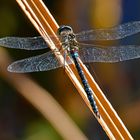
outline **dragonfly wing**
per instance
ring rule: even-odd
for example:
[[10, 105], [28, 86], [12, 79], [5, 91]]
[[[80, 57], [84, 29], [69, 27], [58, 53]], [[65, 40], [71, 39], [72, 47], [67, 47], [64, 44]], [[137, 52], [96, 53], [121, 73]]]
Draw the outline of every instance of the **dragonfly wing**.
[[140, 46], [131, 45], [121, 46], [112, 46], [104, 48], [100, 46], [95, 47], [93, 44], [93, 46], [88, 44], [87, 45], [83, 44], [79, 51], [79, 55], [82, 61], [86, 63], [87, 62], [106, 62], [110, 63], [119, 62], [123, 61], [128, 60], [139, 58], [140, 58]]
[[140, 32], [140, 21], [135, 21], [133, 22], [129, 22], [112, 28], [100, 29], [98, 29], [92, 30], [80, 32], [81, 33], [76, 34], [76, 37], [78, 41], [96, 40], [115, 40], [124, 38], [128, 36], [130, 36], [139, 32]]
[[24, 37], [26, 38], [20, 37], [10, 37], [0, 38], [0, 46], [3, 46], [9, 48], [23, 49], [28, 50], [36, 50], [48, 48], [47, 44], [46, 43], [42, 37], [40, 36], [36, 37]]
[[17, 61], [13, 62], [8, 68], [8, 71], [12, 72], [21, 73], [34, 72], [43, 71], [47, 71], [53, 69], [58, 68], [62, 66], [58, 61], [55, 56], [52, 52], [46, 52], [48, 53], [44, 53], [44, 54], [32, 57], [31, 57]]

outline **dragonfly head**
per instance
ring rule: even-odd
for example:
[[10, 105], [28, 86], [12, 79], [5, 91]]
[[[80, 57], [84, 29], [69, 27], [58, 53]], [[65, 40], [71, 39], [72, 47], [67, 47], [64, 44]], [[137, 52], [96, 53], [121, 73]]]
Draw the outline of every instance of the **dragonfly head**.
[[71, 27], [70, 26], [62, 25], [61, 25], [58, 30], [58, 35], [66, 34], [73, 33], [73, 31]]
[[58, 30], [58, 35], [61, 41], [62, 42], [69, 43], [67, 42], [71, 41], [75, 39], [75, 36], [71, 27], [69, 26], [64, 25], [60, 26], [60, 28]]

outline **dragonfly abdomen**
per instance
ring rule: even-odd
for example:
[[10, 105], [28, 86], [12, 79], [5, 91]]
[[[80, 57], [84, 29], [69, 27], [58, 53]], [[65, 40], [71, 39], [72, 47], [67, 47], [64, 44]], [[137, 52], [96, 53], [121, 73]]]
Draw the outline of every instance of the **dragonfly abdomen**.
[[97, 117], [98, 116], [99, 117], [100, 116], [99, 113], [96, 103], [93, 96], [93, 92], [91, 88], [90, 89], [90, 85], [89, 85], [84, 73], [79, 63], [77, 57], [78, 59], [78, 53], [73, 51], [70, 51], [71, 55], [73, 59], [79, 75], [81, 79], [84, 89], [86, 93], [91, 106], [93, 110]]

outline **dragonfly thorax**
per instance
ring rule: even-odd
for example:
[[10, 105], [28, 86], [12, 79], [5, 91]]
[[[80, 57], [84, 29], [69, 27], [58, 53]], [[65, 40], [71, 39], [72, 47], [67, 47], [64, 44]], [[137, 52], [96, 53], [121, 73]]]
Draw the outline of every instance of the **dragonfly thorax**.
[[78, 43], [77, 43], [75, 34], [73, 32], [72, 28], [69, 26], [62, 25], [64, 26], [60, 26], [60, 29], [59, 27], [58, 32], [59, 38], [62, 44], [62, 46], [64, 49], [69, 51], [74, 50], [76, 49], [77, 51], [78, 47]]

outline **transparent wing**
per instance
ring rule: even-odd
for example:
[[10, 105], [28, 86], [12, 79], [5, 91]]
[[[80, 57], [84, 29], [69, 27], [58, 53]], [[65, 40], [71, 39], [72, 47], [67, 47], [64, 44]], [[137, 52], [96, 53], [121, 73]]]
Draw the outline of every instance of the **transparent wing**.
[[121, 46], [113, 46], [101, 48], [101, 46], [96, 46], [96, 48], [93, 44], [93, 46], [88, 44], [80, 44], [81, 47], [79, 51], [79, 55], [82, 61], [86, 63], [87, 62], [106, 62], [110, 63], [119, 62], [132, 59], [140, 58], [140, 46], [131, 45]]
[[40, 36], [36, 37], [24, 37], [26, 38], [18, 37], [10, 37], [0, 38], [0, 46], [3, 46], [9, 48], [23, 49], [28, 50], [36, 50], [48, 48], [48, 47], [46, 43], [42, 37]]
[[21, 73], [34, 72], [43, 71], [47, 71], [49, 70], [58, 68], [62, 66], [58, 61], [55, 56], [52, 52], [48, 52], [46, 53], [45, 53], [41, 55], [36, 56], [28, 58], [13, 62], [8, 68], [8, 71], [12, 72]]
[[77, 40], [80, 41], [95, 40], [115, 40], [124, 38], [128, 36], [130, 36], [139, 32], [140, 32], [140, 21], [133, 21], [135, 22], [130, 22], [117, 26], [113, 28], [102, 29], [98, 29], [86, 31], [81, 32], [77, 34], [76, 35]]

